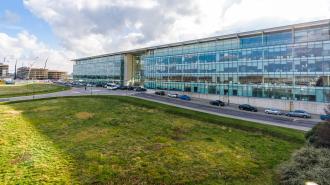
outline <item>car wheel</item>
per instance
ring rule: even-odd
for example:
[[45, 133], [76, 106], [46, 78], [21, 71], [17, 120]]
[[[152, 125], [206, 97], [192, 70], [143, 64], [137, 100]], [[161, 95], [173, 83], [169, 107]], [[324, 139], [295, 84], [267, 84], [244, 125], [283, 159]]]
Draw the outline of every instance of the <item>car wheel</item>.
[[305, 116], [304, 114], [303, 118], [307, 118], [306, 114]]

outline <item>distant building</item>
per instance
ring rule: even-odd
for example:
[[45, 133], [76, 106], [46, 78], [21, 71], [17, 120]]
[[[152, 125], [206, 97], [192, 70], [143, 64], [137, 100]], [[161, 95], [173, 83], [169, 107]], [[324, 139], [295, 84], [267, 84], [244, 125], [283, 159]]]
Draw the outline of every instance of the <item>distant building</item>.
[[52, 70], [48, 70], [48, 79], [53, 80], [67, 79], [68, 77], [68, 76], [67, 72]]
[[17, 77], [21, 79], [39, 80], [43, 80], [48, 79], [48, 69], [38, 68], [20, 67], [17, 71]]
[[52, 70], [50, 70], [42, 68], [35, 68], [23, 67], [19, 67], [17, 71], [17, 77], [20, 79], [39, 80], [45, 80], [49, 79], [53, 80], [66, 79], [67, 77], [67, 72]]
[[9, 66], [5, 64], [0, 63], [0, 79], [3, 79], [8, 77]]

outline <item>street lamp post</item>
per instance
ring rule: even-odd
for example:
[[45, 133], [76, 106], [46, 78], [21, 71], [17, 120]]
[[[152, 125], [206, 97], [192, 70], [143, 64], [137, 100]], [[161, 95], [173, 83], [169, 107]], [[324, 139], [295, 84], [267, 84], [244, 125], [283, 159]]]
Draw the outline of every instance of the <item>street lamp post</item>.
[[90, 85], [90, 89], [91, 97], [93, 94], [93, 87], [94, 86]]
[[32, 89], [33, 101], [35, 98], [34, 87], [34, 83], [32, 83]]
[[15, 70], [14, 75], [14, 80], [18, 79], [17, 78], [17, 64], [18, 60], [16, 59], [15, 65], [15, 69], [13, 70]]
[[227, 104], [230, 105], [230, 92], [229, 87], [230, 89], [230, 84], [232, 84], [232, 81], [229, 81], [227, 87], [227, 102], [228, 100]]
[[229, 97], [230, 99], [229, 92], [229, 83], [228, 81], [227, 90], [227, 105], [231, 104], [230, 103]]

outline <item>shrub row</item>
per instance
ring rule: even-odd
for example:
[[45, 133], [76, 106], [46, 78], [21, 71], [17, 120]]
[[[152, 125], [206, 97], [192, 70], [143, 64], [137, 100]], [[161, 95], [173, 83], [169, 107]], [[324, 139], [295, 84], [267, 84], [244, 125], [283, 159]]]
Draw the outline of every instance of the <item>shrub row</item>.
[[280, 180], [281, 184], [286, 185], [303, 185], [309, 181], [317, 183], [319, 185], [330, 185], [330, 150], [326, 148], [316, 148], [312, 146], [305, 146], [294, 154], [291, 161], [283, 165], [280, 169]]
[[317, 125], [310, 131], [306, 134], [306, 138], [308, 143], [313, 146], [319, 148], [321, 147], [330, 148], [330, 124], [329, 122], [325, 122]]
[[305, 135], [307, 142], [306, 146], [301, 149], [294, 154], [290, 162], [287, 163], [280, 167], [280, 172], [279, 170], [281, 184], [286, 185], [293, 185], [304, 184], [308, 181], [314, 182], [320, 185], [330, 185], [330, 123], [321, 123], [317, 125], [310, 131]]

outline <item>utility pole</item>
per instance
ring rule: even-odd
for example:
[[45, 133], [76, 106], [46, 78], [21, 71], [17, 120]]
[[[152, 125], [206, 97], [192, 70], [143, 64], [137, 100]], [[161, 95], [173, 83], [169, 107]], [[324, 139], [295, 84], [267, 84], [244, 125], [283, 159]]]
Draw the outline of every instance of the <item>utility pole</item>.
[[16, 58], [15, 66], [14, 79], [15, 81], [17, 77], [17, 64], [18, 60]]

